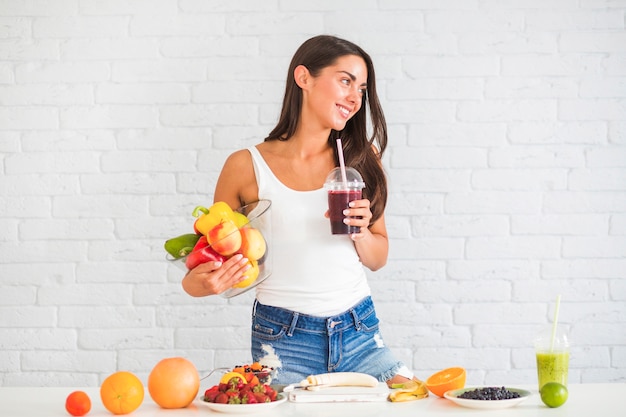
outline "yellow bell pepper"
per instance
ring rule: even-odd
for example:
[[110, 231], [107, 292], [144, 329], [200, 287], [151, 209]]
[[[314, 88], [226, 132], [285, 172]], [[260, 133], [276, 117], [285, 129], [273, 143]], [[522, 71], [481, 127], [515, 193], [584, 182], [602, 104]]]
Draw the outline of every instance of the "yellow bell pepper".
[[205, 235], [214, 227], [225, 220], [230, 220], [235, 221], [234, 212], [227, 203], [219, 201], [215, 203], [207, 209], [206, 207], [198, 206], [193, 210], [192, 215], [197, 218], [194, 224], [194, 230], [198, 233]]

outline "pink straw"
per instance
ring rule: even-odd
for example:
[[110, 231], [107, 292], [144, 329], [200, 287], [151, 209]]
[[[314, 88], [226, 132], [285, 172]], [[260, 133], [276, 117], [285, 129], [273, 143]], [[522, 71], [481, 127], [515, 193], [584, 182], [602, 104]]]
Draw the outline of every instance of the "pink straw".
[[337, 144], [338, 154], [339, 159], [342, 178], [344, 184], [347, 184], [347, 178], [344, 159], [343, 150], [342, 145], [341, 138], [336, 139]]

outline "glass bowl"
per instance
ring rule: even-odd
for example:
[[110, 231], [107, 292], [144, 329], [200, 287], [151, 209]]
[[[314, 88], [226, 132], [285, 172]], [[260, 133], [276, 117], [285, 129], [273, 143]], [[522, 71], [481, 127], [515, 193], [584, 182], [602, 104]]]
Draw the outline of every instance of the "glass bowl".
[[211, 382], [219, 383], [222, 377], [228, 373], [236, 372], [241, 373], [237, 368], [245, 368], [244, 373], [247, 374], [251, 374], [257, 377], [258, 381], [262, 384], [271, 385], [271, 384], [277, 373], [276, 369], [266, 366], [261, 366], [261, 369], [253, 369], [248, 365], [244, 365], [244, 366], [216, 368], [211, 371], [205, 376], [202, 378], [203, 380], [215, 375], [211, 380], [216, 380]]
[[[265, 241], [266, 249], [264, 254], [261, 258], [257, 260], [259, 271], [257, 279], [250, 284], [244, 287], [233, 287], [220, 294], [223, 298], [230, 298], [244, 293], [255, 287], [269, 277], [272, 271], [271, 232], [271, 201], [262, 199], [256, 202], [248, 204], [239, 208], [234, 211], [244, 214], [248, 218], [248, 222], [232, 233], [241, 233], [240, 230], [244, 228], [254, 228], [260, 231]], [[175, 258], [167, 254], [166, 259], [186, 274], [189, 270], [186, 265], [187, 259], [190, 255], [179, 258]], [[229, 238], [230, 234], [221, 239], [216, 243]]]

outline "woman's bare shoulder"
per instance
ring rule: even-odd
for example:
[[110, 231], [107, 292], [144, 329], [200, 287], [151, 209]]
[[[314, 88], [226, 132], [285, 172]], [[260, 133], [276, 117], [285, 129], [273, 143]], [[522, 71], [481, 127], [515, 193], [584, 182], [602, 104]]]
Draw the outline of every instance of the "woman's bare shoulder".
[[251, 165], [251, 155], [249, 149], [242, 149], [234, 152], [230, 154], [227, 158], [225, 162], [225, 167], [229, 165], [235, 166], [237, 168], [241, 168], [247, 165]]
[[225, 201], [233, 207], [237, 207], [245, 202], [254, 201], [258, 191], [256, 184], [256, 178], [250, 152], [246, 149], [242, 149], [234, 152], [228, 156], [224, 164], [216, 185], [215, 194], [216, 201]]

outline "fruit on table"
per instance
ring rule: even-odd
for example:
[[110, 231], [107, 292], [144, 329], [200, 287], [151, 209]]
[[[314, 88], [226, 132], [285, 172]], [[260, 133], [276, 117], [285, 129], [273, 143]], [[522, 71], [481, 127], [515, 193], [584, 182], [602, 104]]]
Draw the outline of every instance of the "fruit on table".
[[521, 397], [518, 392], [514, 392], [509, 390], [504, 387], [486, 387], [467, 391], [459, 395], [458, 398], [477, 400], [488, 400], [486, 401], [503, 400], [512, 399]]
[[193, 233], [194, 234], [184, 234], [167, 240], [164, 245], [165, 250], [176, 259], [183, 257], [191, 253], [199, 239], [200, 235]]
[[197, 219], [194, 223], [194, 230], [206, 236], [210, 230], [220, 223], [227, 220], [234, 221], [235, 217], [233, 211], [227, 203], [220, 201], [218, 201], [208, 208], [201, 206], [196, 206], [192, 212], [192, 216], [197, 217]]
[[238, 378], [244, 383], [246, 382], [245, 378], [243, 374], [243, 373], [232, 371], [225, 373], [220, 379], [220, 384], [227, 384], [230, 380], [234, 378]]
[[108, 376], [103, 382], [100, 388], [100, 392], [101, 400], [105, 408], [112, 413], [118, 415], [126, 414], [130, 413], [136, 409], [142, 404], [144, 397], [144, 388], [140, 379], [131, 372], [123, 371], [118, 371]]
[[91, 407], [91, 401], [89, 395], [82, 391], [74, 391], [67, 396], [66, 400], [65, 407], [68, 413], [73, 416], [84, 416], [90, 411]]
[[262, 258], [266, 250], [266, 242], [261, 233], [258, 229], [250, 227], [245, 227], [240, 229], [242, 240], [240, 251], [246, 258], [253, 260], [258, 260]]
[[207, 238], [208, 242], [215, 251], [220, 254], [226, 256], [232, 255], [240, 249], [242, 242], [242, 236], [240, 231], [234, 221], [230, 220], [225, 220], [220, 223], [208, 231]]
[[303, 387], [320, 385], [331, 386], [355, 386], [374, 387], [378, 386], [378, 380], [374, 377], [365, 373], [353, 372], [335, 372], [331, 373], [327, 373], [308, 376], [298, 384]]
[[428, 390], [439, 397], [443, 397], [445, 392], [451, 390], [460, 389], [465, 386], [466, 378], [466, 372], [464, 368], [460, 367], [452, 367], [437, 372], [426, 379], [425, 383]]
[[540, 390], [540, 394], [542, 402], [546, 405], [551, 408], [556, 408], [561, 406], [567, 401], [568, 397], [568, 390], [564, 385], [557, 382], [549, 382], [544, 384]]
[[389, 394], [388, 399], [392, 402], [403, 402], [417, 400], [422, 399], [428, 397], [428, 390], [424, 382], [417, 380], [410, 380], [397, 387], [395, 385], [391, 388], [397, 388]]
[[274, 371], [274, 368], [262, 365], [258, 362], [255, 362], [250, 365], [248, 364], [234, 367], [231, 372], [239, 373], [244, 376], [245, 382], [249, 383], [253, 383], [270, 384], [272, 380], [272, 375]]
[[181, 357], [165, 358], [156, 364], [149, 375], [148, 382], [148, 390], [151, 397], [160, 407], [167, 409], [183, 408], [188, 406], [194, 399], [199, 391], [200, 383], [199, 375], [196, 368], [193, 363], [186, 359]]
[[[221, 379], [219, 384], [213, 386], [205, 391], [203, 400], [207, 402], [229, 404], [251, 404], [271, 402], [277, 400], [277, 392], [267, 384], [262, 384], [258, 382], [250, 382], [246, 383], [241, 374], [237, 372], [229, 372]], [[225, 382], [221, 382], [230, 374], [236, 374]]]

